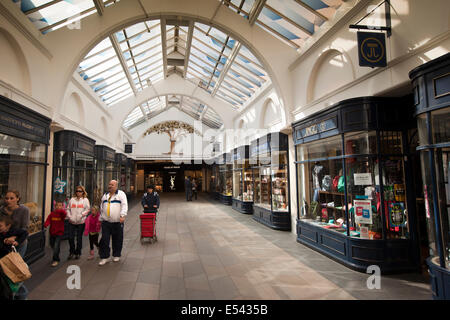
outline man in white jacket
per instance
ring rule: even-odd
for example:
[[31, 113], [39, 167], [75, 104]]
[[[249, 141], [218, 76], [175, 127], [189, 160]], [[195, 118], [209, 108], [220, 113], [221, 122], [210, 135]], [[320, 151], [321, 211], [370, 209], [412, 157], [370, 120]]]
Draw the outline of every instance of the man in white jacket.
[[118, 182], [114, 180], [109, 181], [108, 190], [109, 192], [104, 194], [101, 200], [101, 211], [100, 220], [102, 224], [102, 237], [99, 246], [99, 252], [101, 260], [98, 265], [103, 265], [109, 261], [111, 249], [110, 248], [110, 239], [112, 236], [112, 249], [113, 261], [117, 262], [120, 260], [123, 242], [123, 232], [125, 217], [127, 215], [128, 207], [127, 198], [125, 193], [118, 189]]

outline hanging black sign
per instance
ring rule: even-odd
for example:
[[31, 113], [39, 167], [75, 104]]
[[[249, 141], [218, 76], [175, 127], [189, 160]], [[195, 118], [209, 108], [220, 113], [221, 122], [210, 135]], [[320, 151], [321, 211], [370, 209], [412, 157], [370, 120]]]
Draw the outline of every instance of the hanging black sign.
[[367, 32], [357, 32], [358, 46], [359, 64], [360, 66], [377, 67], [384, 67], [387, 65], [386, 54], [385, 33]]
[[132, 147], [132, 144], [125, 144], [125, 153], [126, 153], [128, 154], [133, 152], [132, 149], [133, 145]]

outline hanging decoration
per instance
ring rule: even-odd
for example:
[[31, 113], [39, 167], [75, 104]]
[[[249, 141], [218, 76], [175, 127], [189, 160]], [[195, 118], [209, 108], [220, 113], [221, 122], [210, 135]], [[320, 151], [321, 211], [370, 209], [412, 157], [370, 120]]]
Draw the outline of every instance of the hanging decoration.
[[165, 133], [169, 135], [170, 143], [170, 151], [164, 154], [171, 154], [169, 155], [175, 154], [174, 152], [175, 144], [178, 138], [194, 133], [202, 137], [202, 134], [191, 125], [180, 121], [165, 121], [152, 126], [144, 132], [143, 136], [150, 135], [148, 134], [155, 133], [160, 134]]

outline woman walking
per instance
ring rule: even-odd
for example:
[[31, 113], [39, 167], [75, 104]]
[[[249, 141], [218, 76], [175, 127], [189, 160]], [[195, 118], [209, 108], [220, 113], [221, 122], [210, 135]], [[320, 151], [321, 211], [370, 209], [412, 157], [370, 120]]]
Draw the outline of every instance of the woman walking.
[[[68, 260], [75, 258], [75, 259], [79, 259], [81, 254], [82, 246], [82, 241], [86, 218], [90, 210], [90, 203], [87, 197], [87, 194], [84, 187], [80, 186], [75, 187], [76, 193], [70, 200], [67, 209], [67, 216], [69, 220], [69, 241], [70, 251], [69, 255]], [[75, 236], [77, 240], [75, 245]]]
[[[16, 190], [7, 190], [4, 200], [4, 205], [0, 209], [0, 215], [9, 216], [12, 220], [12, 228], [17, 229], [24, 229], [26, 232], [30, 221], [30, 215], [28, 207], [21, 204], [19, 204], [20, 200], [20, 193]], [[22, 284], [19, 289], [16, 295], [15, 294], [15, 299], [20, 300], [27, 300], [28, 291], [26, 287]], [[28, 241], [25, 239], [16, 249], [24, 260], [27, 249]]]

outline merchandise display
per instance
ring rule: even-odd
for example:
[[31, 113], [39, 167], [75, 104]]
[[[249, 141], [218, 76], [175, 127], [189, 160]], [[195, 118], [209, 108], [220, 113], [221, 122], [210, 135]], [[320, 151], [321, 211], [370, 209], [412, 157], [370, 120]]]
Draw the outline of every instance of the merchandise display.
[[273, 133], [252, 142], [251, 147], [252, 152], [251, 154], [252, 162], [258, 165], [253, 167], [254, 203], [254, 219], [272, 228], [279, 230], [291, 230], [290, 220], [289, 189], [288, 159], [287, 144], [287, 136], [281, 133]]
[[155, 191], [159, 193], [161, 193], [163, 190], [163, 173], [160, 171], [153, 171], [148, 173], [145, 177], [145, 186], [152, 185], [155, 187]]

